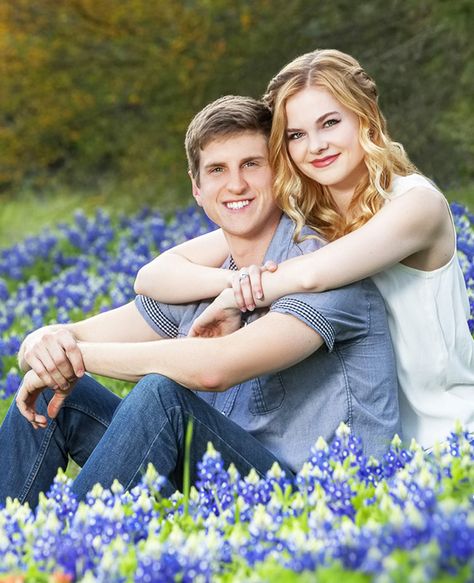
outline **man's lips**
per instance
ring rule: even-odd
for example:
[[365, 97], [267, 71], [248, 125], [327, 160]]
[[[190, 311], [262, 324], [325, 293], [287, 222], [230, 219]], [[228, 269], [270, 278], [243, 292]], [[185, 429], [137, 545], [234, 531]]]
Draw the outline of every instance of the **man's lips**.
[[338, 158], [340, 154], [335, 154], [335, 155], [313, 160], [312, 159], [311, 164], [315, 167], [320, 168], [329, 166], [331, 164]]

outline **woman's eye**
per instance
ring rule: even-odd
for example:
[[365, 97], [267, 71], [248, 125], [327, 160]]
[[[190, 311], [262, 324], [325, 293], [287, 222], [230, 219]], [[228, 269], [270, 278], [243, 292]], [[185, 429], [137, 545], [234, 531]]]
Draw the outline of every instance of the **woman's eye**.
[[303, 132], [292, 132], [288, 134], [287, 135], [288, 140], [296, 140], [302, 137], [303, 136]]
[[328, 128], [326, 127], [331, 127], [339, 123], [340, 120], [338, 119], [329, 119], [324, 122], [323, 127]]

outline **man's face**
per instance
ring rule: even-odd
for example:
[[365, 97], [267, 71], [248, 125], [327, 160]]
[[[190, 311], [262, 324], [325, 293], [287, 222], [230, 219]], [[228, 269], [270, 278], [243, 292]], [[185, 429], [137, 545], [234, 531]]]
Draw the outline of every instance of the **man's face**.
[[282, 212], [276, 205], [272, 195], [272, 173], [269, 165], [267, 140], [262, 133], [251, 131], [244, 132], [226, 137], [219, 138], [207, 144], [201, 152], [199, 171], [199, 185], [192, 179], [194, 196], [197, 202], [204, 210], [210, 219], [222, 228], [226, 234], [248, 239], [255, 238], [263, 238], [267, 234], [273, 234]]

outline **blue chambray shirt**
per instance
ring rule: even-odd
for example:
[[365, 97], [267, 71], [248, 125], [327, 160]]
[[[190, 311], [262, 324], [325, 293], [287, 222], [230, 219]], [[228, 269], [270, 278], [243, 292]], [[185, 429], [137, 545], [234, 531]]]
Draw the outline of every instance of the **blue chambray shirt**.
[[[277, 373], [262, 376], [242, 383], [223, 392], [195, 391], [199, 396], [254, 436], [280, 460], [295, 471], [299, 470], [320, 435], [330, 442], [341, 420], [349, 425], [354, 433], [363, 440], [364, 453], [378, 457], [385, 452], [394, 434], [400, 432], [397, 379], [394, 355], [383, 300], [370, 278], [344, 287], [320, 293], [291, 294], [276, 301], [270, 306], [270, 311], [286, 314], [299, 319], [316, 331], [324, 339], [324, 345], [300, 363]], [[146, 321], [160, 336], [174, 338], [186, 336], [194, 319], [209, 305], [209, 301], [183, 305], [164, 304], [143, 296], [137, 296], [136, 305]], [[266, 253], [265, 261], [271, 259], [277, 263], [318, 249], [323, 244], [315, 238], [296, 243], [293, 239], [294, 225], [287, 215], [283, 215]], [[230, 256], [222, 267], [236, 268]], [[313, 233], [309, 228], [304, 228], [303, 235]]]

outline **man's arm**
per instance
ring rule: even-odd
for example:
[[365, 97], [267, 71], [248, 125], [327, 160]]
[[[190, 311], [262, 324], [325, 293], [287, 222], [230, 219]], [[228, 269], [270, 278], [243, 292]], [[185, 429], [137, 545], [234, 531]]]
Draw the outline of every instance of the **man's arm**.
[[21, 346], [18, 357], [20, 366], [24, 372], [32, 368], [47, 386], [66, 389], [71, 380], [81, 376], [84, 372], [84, 365], [81, 353], [77, 345], [77, 341], [104, 342], [144, 342], [157, 340], [161, 338], [147, 323], [139, 312], [134, 301], [116, 309], [93, 316], [77, 323], [47, 326], [39, 329], [26, 337]]
[[147, 323], [134, 302], [73, 324], [47, 326], [34, 332], [27, 337], [20, 348], [19, 359], [27, 372], [16, 397], [16, 403], [21, 413], [32, 423], [35, 428], [46, 427], [47, 423], [46, 417], [37, 414], [35, 410], [36, 399], [47, 386], [56, 389], [55, 393], [48, 406], [48, 415], [53, 418], [57, 415], [64, 401], [72, 390], [75, 380], [84, 374], [85, 367], [81, 352], [78, 346], [78, 341], [94, 341], [99, 345], [103, 342], [136, 342], [143, 343], [160, 340], [163, 338]]
[[222, 391], [234, 385], [257, 376], [285, 369], [306, 358], [323, 344], [321, 336], [306, 324], [291, 315], [276, 313], [269, 313], [256, 321], [227, 336], [216, 338], [189, 338], [141, 343], [93, 343], [87, 342], [79, 344], [86, 368], [90, 372], [124, 380], [135, 381], [147, 374], [154, 373], [162, 374], [189, 388], [212, 391]]

